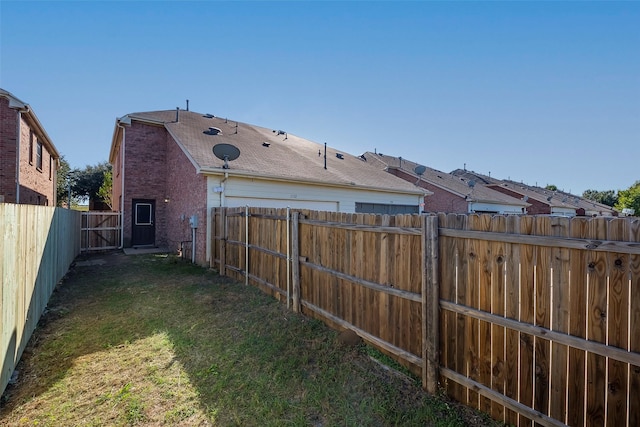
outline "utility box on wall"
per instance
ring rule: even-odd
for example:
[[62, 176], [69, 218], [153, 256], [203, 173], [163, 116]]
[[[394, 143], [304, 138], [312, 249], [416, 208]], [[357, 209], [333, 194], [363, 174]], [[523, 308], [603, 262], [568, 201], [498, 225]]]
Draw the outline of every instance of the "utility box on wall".
[[189, 224], [191, 228], [198, 228], [198, 219], [197, 215], [192, 215], [189, 219]]

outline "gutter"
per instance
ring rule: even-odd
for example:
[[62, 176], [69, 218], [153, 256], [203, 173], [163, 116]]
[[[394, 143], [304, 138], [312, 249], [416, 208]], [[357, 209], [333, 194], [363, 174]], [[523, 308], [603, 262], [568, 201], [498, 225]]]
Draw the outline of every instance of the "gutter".
[[125, 192], [125, 142], [126, 130], [123, 124], [118, 119], [116, 126], [122, 130], [121, 148], [122, 152], [121, 165], [121, 189], [120, 212], [120, 245], [118, 249], [122, 249], [124, 242], [124, 214]]
[[326, 186], [340, 188], [358, 188], [385, 192], [399, 194], [413, 194], [422, 196], [434, 194], [430, 191], [425, 189], [420, 189], [421, 191], [402, 190], [361, 185], [357, 185], [354, 183], [340, 183], [320, 182], [315, 180], [290, 177], [280, 177], [253, 172], [243, 171], [236, 172], [228, 169], [205, 167], [201, 167], [197, 169], [197, 173], [202, 174], [225, 174], [225, 176], [231, 175], [239, 177], [258, 178], [273, 181], [292, 183], [313, 184], [311, 185]]

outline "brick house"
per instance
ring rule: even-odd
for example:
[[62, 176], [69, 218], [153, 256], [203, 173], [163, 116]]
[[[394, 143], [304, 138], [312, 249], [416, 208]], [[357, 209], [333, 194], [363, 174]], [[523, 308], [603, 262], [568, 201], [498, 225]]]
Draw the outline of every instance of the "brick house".
[[[370, 165], [362, 159], [328, 147], [315, 143], [288, 133], [185, 110], [167, 110], [128, 114], [116, 120], [109, 159], [113, 167], [113, 193], [114, 209], [123, 213], [122, 243], [124, 247], [161, 246], [176, 250], [184, 242], [192, 241], [192, 218], [195, 219], [195, 259], [198, 264], [207, 264], [210, 257], [210, 221], [208, 213], [214, 207], [281, 207], [346, 212], [416, 213], [426, 191]], [[213, 146], [238, 148], [240, 156], [226, 162], [216, 157], [212, 151]]]
[[363, 155], [370, 162], [398, 177], [413, 183], [431, 192], [430, 196], [425, 199], [423, 211], [428, 212], [463, 213], [521, 214], [527, 213], [530, 204], [518, 198], [511, 197], [486, 187], [474, 180], [456, 176], [429, 167], [421, 166], [416, 163], [403, 158], [368, 152]]
[[11, 203], [56, 206], [57, 172], [59, 165], [59, 154], [31, 107], [4, 89], [0, 89], [0, 202]]

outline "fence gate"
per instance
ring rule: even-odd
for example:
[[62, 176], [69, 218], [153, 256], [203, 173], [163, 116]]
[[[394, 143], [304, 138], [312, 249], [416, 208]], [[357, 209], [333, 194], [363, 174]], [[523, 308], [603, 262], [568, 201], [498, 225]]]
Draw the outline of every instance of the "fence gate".
[[85, 252], [90, 251], [116, 249], [121, 246], [121, 214], [118, 212], [82, 212], [81, 239], [81, 251]]

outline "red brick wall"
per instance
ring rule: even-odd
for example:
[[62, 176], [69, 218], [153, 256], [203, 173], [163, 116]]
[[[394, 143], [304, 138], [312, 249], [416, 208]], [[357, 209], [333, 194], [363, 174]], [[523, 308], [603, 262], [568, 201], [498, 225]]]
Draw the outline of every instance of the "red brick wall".
[[0, 96], [0, 196], [3, 196], [4, 202], [11, 203], [16, 203], [16, 164], [17, 118], [18, 114], [16, 110], [9, 108], [9, 100]]
[[[178, 249], [181, 242], [192, 241], [192, 230], [189, 224], [189, 217], [196, 214], [198, 218], [198, 227], [196, 231], [196, 262], [203, 265], [206, 261], [206, 222], [207, 218], [206, 209], [207, 190], [206, 177], [196, 174], [196, 169], [180, 148], [170, 136], [168, 136], [167, 153], [167, 193], [170, 201], [166, 203], [167, 221], [167, 238], [170, 248]], [[192, 253], [190, 247], [188, 253]]]
[[[196, 174], [196, 170], [183, 152], [164, 127], [145, 124], [133, 121], [131, 126], [125, 126], [125, 168], [124, 175], [125, 185], [123, 230], [125, 247], [131, 246], [132, 224], [132, 199], [154, 199], [156, 208], [155, 217], [156, 246], [165, 246], [177, 252], [182, 242], [192, 241], [192, 231], [188, 220], [193, 214], [198, 216], [198, 227], [196, 231], [196, 262], [204, 264], [206, 260], [206, 177]], [[122, 175], [115, 167], [120, 164], [120, 159], [114, 159], [114, 201], [117, 205], [116, 210], [120, 209], [119, 201]], [[122, 145], [117, 154], [121, 159]], [[188, 243], [190, 253], [191, 243]]]
[[[426, 212], [464, 213], [468, 213], [468, 203], [464, 198], [424, 181], [418, 182], [418, 186], [433, 192], [433, 195], [427, 196], [425, 198], [425, 205], [422, 210]], [[389, 172], [394, 175], [407, 181], [413, 183], [417, 182], [417, 178], [399, 169], [390, 169]]]
[[166, 228], [164, 199], [166, 194], [165, 184], [166, 180], [166, 132], [164, 127], [143, 124], [134, 121], [131, 126], [126, 127], [125, 145], [125, 184], [123, 230], [125, 247], [131, 246], [132, 227], [132, 199], [148, 199], [155, 200], [155, 226], [156, 246], [167, 246], [166, 235]]
[[[56, 186], [55, 175], [55, 162], [52, 162], [51, 155], [47, 149], [42, 137], [33, 131], [22, 115], [21, 125], [20, 169], [19, 177], [21, 186], [19, 203], [55, 206], [55, 190]], [[37, 168], [37, 157], [36, 153], [38, 140], [43, 143], [42, 148], [42, 165], [41, 169]], [[32, 134], [33, 135], [32, 162], [29, 161], [30, 139]]]
[[[532, 205], [527, 208], [527, 214], [532, 215], [547, 214], [551, 214], [551, 209], [549, 205], [539, 201], [529, 198], [526, 202]], [[506, 188], [498, 185], [487, 186], [492, 189], [515, 198], [518, 199], [522, 199], [523, 195]]]
[[[49, 152], [44, 144], [42, 150], [42, 168], [38, 170], [36, 159], [36, 149], [38, 138], [43, 142], [43, 138], [33, 131], [29, 124], [25, 119], [26, 114], [19, 114], [17, 110], [9, 108], [9, 100], [5, 98], [0, 98], [0, 195], [4, 196], [4, 202], [28, 204], [55, 205], [56, 185], [56, 163], [52, 160]], [[19, 154], [20, 158], [19, 173], [20, 186], [19, 201], [16, 193], [16, 168], [17, 154], [16, 150], [18, 117], [20, 117], [20, 143]], [[32, 162], [29, 162], [30, 137], [33, 133], [33, 149]]]

